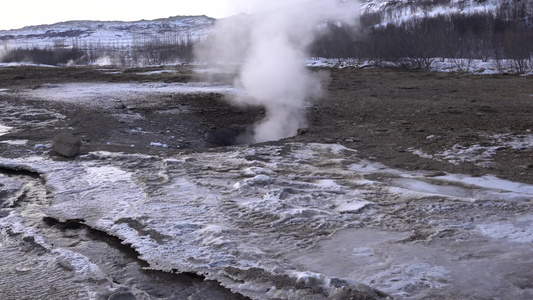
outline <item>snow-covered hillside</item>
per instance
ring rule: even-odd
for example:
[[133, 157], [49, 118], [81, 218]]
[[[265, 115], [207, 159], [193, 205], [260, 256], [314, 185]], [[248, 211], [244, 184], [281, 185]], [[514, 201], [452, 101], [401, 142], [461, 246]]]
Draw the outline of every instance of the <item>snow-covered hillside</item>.
[[506, 3], [511, 3], [515, 0], [422, 0], [418, 1], [408, 0], [366, 0], [362, 5], [362, 9], [363, 13], [378, 13], [397, 10], [397, 11], [410, 9], [417, 10], [426, 10], [428, 13], [445, 10], [449, 11], [464, 12], [471, 12], [489, 10], [493, 10]]
[[422, 0], [418, 1], [408, 0], [365, 0], [361, 7], [361, 14], [365, 15], [376, 14], [382, 18], [382, 23], [401, 23], [415, 18], [434, 17], [439, 15], [454, 14], [495, 13], [503, 6], [515, 6], [526, 10], [533, 11], [533, 5], [532, 1], [509, 0]]
[[[355, 59], [379, 66], [388, 64], [401, 67], [430, 69], [437, 57], [442, 60], [452, 59], [453, 69], [469, 72], [472, 59], [486, 61], [493, 58], [498, 72], [530, 73], [533, 68], [533, 37], [531, 31], [533, 27], [533, 1], [501, 0], [350, 0], [351, 4], [356, 3], [356, 7], [350, 6], [351, 19], [356, 19], [360, 16], [360, 26], [351, 27], [341, 25], [325, 18], [319, 20], [316, 29], [320, 32], [308, 50], [309, 57]], [[31, 26], [20, 29], [0, 31], [0, 63], [29, 63], [51, 65], [85, 65], [89, 64], [133, 66], [189, 63], [197, 59], [195, 50], [207, 48], [210, 43], [198, 43], [215, 31], [215, 24], [238, 23], [230, 28], [243, 35], [230, 44], [245, 44], [243, 40], [256, 15], [240, 15], [219, 20], [203, 16], [180, 16], [148, 21], [144, 20], [134, 22], [106, 21], [71, 21], [48, 25]], [[233, 45], [226, 45], [227, 37], [215, 42], [229, 50]], [[306, 9], [309, 2], [301, 2], [301, 6]], [[424, 43], [416, 43], [419, 37], [423, 37]], [[509, 64], [502, 63], [501, 59], [508, 59]], [[456, 60], [466, 59], [466, 67], [462, 61]], [[223, 53], [217, 50], [216, 57]]]
[[[70, 21], [47, 25], [30, 26], [19, 29], [7, 30], [0, 30], [0, 43], [4, 43], [4, 47], [35, 46], [41, 47], [60, 44], [82, 46], [86, 44], [105, 46], [127, 46], [137, 43], [141, 43], [158, 38], [165, 41], [173, 39], [198, 38], [206, 35], [213, 30], [216, 19], [205, 16], [177, 16], [163, 19], [149, 20], [143, 20], [132, 22], [110, 21]], [[381, 24], [392, 23], [400, 23], [416, 17], [432, 17], [443, 14], [496, 12], [502, 6], [518, 5], [528, 11], [533, 11], [533, 3], [529, 1], [507, 0], [423, 0], [419, 1], [405, 0], [354, 0], [361, 2], [361, 15], [378, 15]]]
[[0, 39], [7, 47], [28, 46], [36, 46], [41, 47], [58, 44], [83, 46], [85, 44], [89, 44], [105, 46], [126, 46], [155, 39], [171, 40], [201, 37], [212, 31], [215, 19], [204, 16], [178, 16], [162, 19], [144, 20], [132, 22], [110, 21], [70, 21], [47, 25], [30, 26], [19, 29], [0, 31]]

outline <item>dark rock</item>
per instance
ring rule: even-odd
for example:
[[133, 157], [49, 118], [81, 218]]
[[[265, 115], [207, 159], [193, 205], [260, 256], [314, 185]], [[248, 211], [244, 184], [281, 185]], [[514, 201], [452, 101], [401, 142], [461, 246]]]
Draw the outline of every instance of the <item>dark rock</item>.
[[309, 128], [299, 128], [297, 131], [297, 135], [301, 135], [308, 134], [309, 132]]
[[55, 152], [62, 156], [69, 157], [73, 157], [79, 154], [81, 146], [81, 140], [69, 133], [61, 133], [54, 137], [52, 148]]

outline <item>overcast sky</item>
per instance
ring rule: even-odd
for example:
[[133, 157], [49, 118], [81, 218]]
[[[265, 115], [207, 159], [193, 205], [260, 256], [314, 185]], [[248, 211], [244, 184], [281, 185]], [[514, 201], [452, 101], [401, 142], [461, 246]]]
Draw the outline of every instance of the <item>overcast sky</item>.
[[63, 21], [76, 20], [93, 20], [108, 21], [112, 20], [127, 21], [134, 21], [144, 19], [148, 20], [180, 15], [205, 15], [216, 18], [220, 18], [243, 12], [250, 13], [257, 10], [274, 8], [291, 3], [300, 2], [304, 0], [9, 0], [2, 4], [0, 10], [0, 30], [15, 29], [31, 25], [50, 24]]

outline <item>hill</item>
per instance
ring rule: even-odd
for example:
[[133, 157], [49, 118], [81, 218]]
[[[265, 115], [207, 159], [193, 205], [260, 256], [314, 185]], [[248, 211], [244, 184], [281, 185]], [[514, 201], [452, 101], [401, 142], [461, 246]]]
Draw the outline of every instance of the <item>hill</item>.
[[0, 31], [0, 40], [10, 46], [34, 46], [43, 47], [61, 44], [70, 45], [99, 44], [103, 46], [130, 46], [136, 43], [157, 38], [165, 40], [204, 36], [212, 31], [215, 19], [205, 16], [176, 16], [168, 18], [151, 20], [142, 20], [133, 22], [111, 21], [70, 21], [46, 25], [30, 26], [19, 29]]

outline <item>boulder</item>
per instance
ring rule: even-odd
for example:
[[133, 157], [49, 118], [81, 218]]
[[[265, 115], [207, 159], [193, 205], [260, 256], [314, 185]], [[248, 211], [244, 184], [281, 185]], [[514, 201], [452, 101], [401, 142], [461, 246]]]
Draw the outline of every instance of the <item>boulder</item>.
[[52, 147], [55, 152], [62, 156], [67, 157], [73, 157], [79, 154], [81, 145], [82, 144], [80, 139], [69, 133], [61, 133], [54, 137], [53, 143]]

